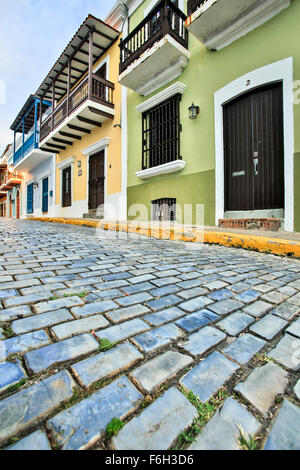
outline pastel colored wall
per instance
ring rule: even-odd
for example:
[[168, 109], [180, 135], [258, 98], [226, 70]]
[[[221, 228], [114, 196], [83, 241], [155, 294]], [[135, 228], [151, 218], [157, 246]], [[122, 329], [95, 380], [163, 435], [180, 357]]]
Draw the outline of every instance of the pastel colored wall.
[[[300, 1], [293, 1], [289, 7], [270, 20], [220, 51], [214, 52], [209, 51], [190, 33], [189, 38], [189, 49], [191, 57], [187, 67], [180, 77], [166, 85], [163, 89], [179, 80], [188, 87], [182, 96], [180, 107], [182, 129], [181, 138], [181, 156], [187, 163], [185, 169], [176, 175], [153, 178], [143, 181], [134, 174], [141, 169], [142, 153], [142, 128], [141, 113], [136, 110], [136, 106], [162, 90], [158, 90], [144, 98], [129, 90], [128, 95], [128, 208], [133, 201], [150, 205], [150, 199], [157, 199], [161, 197], [176, 197], [181, 201], [205, 204], [205, 224], [214, 225], [215, 204], [214, 183], [215, 159], [215, 138], [214, 93], [237, 78], [251, 71], [286, 58], [294, 56], [294, 80], [300, 80], [300, 60], [299, 35]], [[300, 104], [294, 105], [295, 153], [295, 183], [300, 180], [300, 131]], [[144, 10], [151, 2], [147, 0], [136, 10], [130, 20], [130, 31], [144, 18]], [[300, 231], [300, 193], [296, 183], [295, 198], [295, 228]], [[188, 108], [192, 102], [200, 106], [200, 114], [194, 122], [188, 119]], [[194, 191], [190, 189], [191, 180], [194, 185]], [[177, 188], [173, 188], [176, 182]]]
[[[121, 192], [121, 177], [122, 173], [121, 158], [121, 131], [120, 127], [112, 127], [121, 122], [121, 86], [118, 82], [119, 64], [119, 49], [118, 45], [119, 41], [118, 39], [111, 47], [99, 60], [93, 67], [95, 68], [109, 56], [108, 80], [115, 84], [114, 97], [114, 108], [115, 114], [114, 119], [108, 119], [103, 123], [101, 128], [97, 127], [93, 128], [90, 134], [83, 135], [81, 141], [75, 141], [72, 146], [69, 146], [57, 156], [56, 163], [58, 164], [71, 157], [75, 157], [74, 170], [74, 179], [72, 185], [74, 202], [85, 200], [88, 196], [87, 179], [87, 158], [82, 152], [84, 149], [106, 137], [111, 139], [108, 149], [107, 158], [107, 195]], [[60, 178], [61, 172], [59, 168], [56, 168], [56, 204], [59, 205], [61, 197], [61, 183]], [[82, 176], [78, 176], [78, 172], [77, 161], [81, 161]]]

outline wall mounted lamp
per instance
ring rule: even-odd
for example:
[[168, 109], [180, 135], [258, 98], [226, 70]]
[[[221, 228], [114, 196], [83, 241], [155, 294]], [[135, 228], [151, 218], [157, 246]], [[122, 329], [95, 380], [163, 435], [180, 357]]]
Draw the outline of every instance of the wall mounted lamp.
[[36, 189], [38, 188], [38, 183], [36, 182], [34, 183], [33, 184], [33, 188]]
[[113, 126], [114, 128], [119, 127], [121, 128], [121, 124], [114, 124]]
[[193, 102], [192, 105], [188, 108], [189, 112], [189, 119], [193, 119], [192, 120], [196, 119], [198, 114], [200, 113], [200, 109], [199, 106], [195, 106]]
[[81, 162], [79, 159], [77, 162], [77, 167], [80, 168], [81, 168]]

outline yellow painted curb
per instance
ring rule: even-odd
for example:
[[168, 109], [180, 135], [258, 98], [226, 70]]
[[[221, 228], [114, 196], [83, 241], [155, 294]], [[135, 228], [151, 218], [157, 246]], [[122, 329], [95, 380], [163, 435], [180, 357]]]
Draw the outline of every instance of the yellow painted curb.
[[49, 217], [45, 218], [32, 218], [25, 219], [37, 221], [57, 223], [98, 228], [105, 230], [135, 233], [158, 239], [166, 239], [190, 242], [203, 242], [207, 244], [215, 244], [230, 247], [236, 247], [259, 252], [276, 254], [277, 255], [295, 257], [300, 258], [300, 242], [296, 241], [262, 236], [209, 231], [199, 232], [193, 227], [183, 231], [177, 228], [172, 228], [168, 231], [158, 227], [152, 228], [141, 224], [127, 223], [110, 223], [97, 220], [54, 218]]

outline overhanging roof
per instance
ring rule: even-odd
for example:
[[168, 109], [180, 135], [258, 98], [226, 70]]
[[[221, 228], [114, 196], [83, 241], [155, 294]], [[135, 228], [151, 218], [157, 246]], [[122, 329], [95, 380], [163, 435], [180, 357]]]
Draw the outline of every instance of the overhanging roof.
[[[19, 128], [19, 132], [22, 132], [22, 121], [25, 116], [25, 135], [29, 132], [32, 127], [34, 123], [34, 116], [35, 114], [34, 103], [37, 99], [34, 95], [30, 95], [29, 97], [20, 111], [17, 116], [10, 128], [13, 131]], [[43, 102], [42, 113], [50, 106]], [[40, 101], [38, 98], [38, 114], [39, 113]]]
[[55, 88], [55, 99], [59, 100], [67, 93], [68, 83], [68, 60], [72, 59], [70, 87], [74, 86], [82, 76], [88, 72], [89, 64], [89, 32], [91, 28], [94, 32], [93, 37], [93, 46], [92, 50], [93, 56], [93, 63], [95, 63], [112, 44], [118, 37], [120, 33], [115, 29], [92, 15], [89, 15], [82, 24], [44, 80], [38, 89], [35, 95], [40, 98], [42, 97], [47, 100], [52, 100], [52, 85], [54, 80], [56, 81]]

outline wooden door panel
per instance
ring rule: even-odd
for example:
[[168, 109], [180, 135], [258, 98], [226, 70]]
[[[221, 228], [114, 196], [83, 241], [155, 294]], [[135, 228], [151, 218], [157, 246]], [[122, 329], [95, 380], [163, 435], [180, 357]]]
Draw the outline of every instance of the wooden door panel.
[[[279, 83], [260, 88], [244, 95], [224, 106], [224, 166], [225, 188], [225, 211], [247, 211], [269, 209], [282, 209], [284, 205], [284, 182], [283, 109], [282, 85]], [[254, 163], [256, 157], [258, 161], [257, 167]]]
[[104, 203], [104, 192], [105, 170], [105, 154], [104, 150], [93, 155], [89, 159], [89, 209], [93, 210], [97, 209], [100, 205]]
[[71, 167], [70, 167], [63, 169], [62, 176], [62, 206], [64, 207], [68, 207], [72, 205], [72, 201], [71, 176]]

